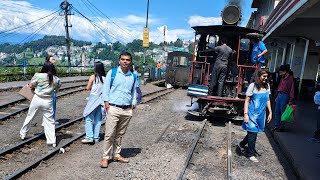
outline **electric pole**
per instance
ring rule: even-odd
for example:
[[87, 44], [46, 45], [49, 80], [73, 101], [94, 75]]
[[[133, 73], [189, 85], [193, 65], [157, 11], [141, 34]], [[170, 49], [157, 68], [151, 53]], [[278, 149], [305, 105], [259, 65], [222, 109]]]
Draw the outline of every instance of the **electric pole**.
[[69, 27], [73, 27], [70, 25], [69, 26], [68, 16], [71, 15], [70, 9], [70, 5], [68, 1], [66, 0], [60, 4], [61, 10], [62, 8], [65, 12], [64, 11], [65, 18], [65, 22], [66, 38], [66, 47], [68, 60], [69, 72], [70, 70], [71, 63], [70, 46], [70, 42], [69, 31]]

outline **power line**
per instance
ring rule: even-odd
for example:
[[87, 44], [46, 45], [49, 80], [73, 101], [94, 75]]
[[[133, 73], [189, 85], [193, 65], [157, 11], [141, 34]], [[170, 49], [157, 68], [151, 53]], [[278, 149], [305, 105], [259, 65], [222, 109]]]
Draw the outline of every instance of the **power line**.
[[25, 24], [20, 26], [16, 27], [15, 28], [0, 32], [0, 34], [3, 34], [17, 29], [21, 28], [25, 26], [27, 26], [41, 20], [46, 18], [60, 11], [61, 10], [58, 10], [46, 16], [31, 22]]
[[37, 20], [33, 21], [29, 23], [27, 23], [18, 27], [12, 28], [14, 29], [7, 30], [4, 33], [0, 34], [0, 35], [2, 38], [1, 37], [1, 41], [4, 42], [9, 39], [19, 35], [17, 32], [20, 31], [27, 29], [34, 29], [32, 28], [37, 27], [42, 24], [42, 21], [40, 25], [40, 21], [46, 19], [44, 18], [48, 18], [48, 17], [53, 15], [54, 14], [59, 14], [59, 12], [57, 11], [53, 13]]
[[44, 30], [44, 26], [45, 28], [47, 24], [52, 23], [52, 21], [53, 21], [59, 16], [57, 15], [55, 16], [48, 21], [38, 29], [28, 36], [22, 40], [19, 44], [20, 44], [30, 37], [34, 36], [32, 37], [35, 37], [43, 28]]
[[[87, 4], [87, 3], [82, 0], [82, 1], [91, 12], [93, 15], [95, 14]], [[99, 19], [99, 14], [97, 14], [98, 16], [96, 18], [100, 23], [101, 25], [98, 26], [102, 26], [105, 24]], [[104, 29], [109, 29], [109, 27], [108, 26], [104, 26], [106, 28]], [[123, 36], [123, 38], [125, 38], [126, 40], [130, 40], [129, 39]], [[126, 33], [128, 33], [123, 30], [122, 31]], [[95, 12], [97, 11], [93, 9]], [[113, 35], [115, 36], [114, 33]], [[102, 27], [101, 29], [103, 29]]]
[[[120, 40], [114, 36], [114, 35], [109, 32], [104, 31], [103, 28], [99, 27], [100, 25], [96, 23], [84, 15], [78, 10], [73, 6], [70, 7], [75, 10], [78, 14], [87, 20], [96, 28], [98, 28], [98, 30], [104, 32], [106, 34], [107, 34], [113, 38], [124, 43], [122, 40]], [[105, 36], [103, 33], [102, 35], [105, 37]]]
[[124, 29], [126, 28], [121, 27], [113, 21], [106, 15], [101, 11], [94, 5], [88, 0], [86, 0], [90, 5], [94, 7], [94, 8], [108, 19], [121, 30], [128, 34], [129, 35], [130, 35], [128, 31], [129, 30]]

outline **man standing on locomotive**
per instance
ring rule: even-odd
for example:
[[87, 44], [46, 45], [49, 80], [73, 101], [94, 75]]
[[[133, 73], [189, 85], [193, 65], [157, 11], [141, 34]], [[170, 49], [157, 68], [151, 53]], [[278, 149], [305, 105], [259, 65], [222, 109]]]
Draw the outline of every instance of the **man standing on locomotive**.
[[258, 67], [264, 68], [266, 62], [264, 56], [268, 51], [265, 44], [261, 41], [260, 41], [258, 37], [254, 37], [251, 41], [251, 42], [253, 45], [253, 47], [251, 57], [251, 61], [255, 66], [257, 63]]
[[221, 38], [221, 43], [222, 45], [215, 47], [213, 49], [217, 54], [216, 60], [211, 74], [209, 91], [209, 95], [214, 95], [214, 91], [218, 83], [218, 96], [222, 96], [225, 79], [227, 74], [228, 66], [230, 60], [232, 56], [233, 51], [232, 50], [227, 44], [227, 40], [225, 38]]

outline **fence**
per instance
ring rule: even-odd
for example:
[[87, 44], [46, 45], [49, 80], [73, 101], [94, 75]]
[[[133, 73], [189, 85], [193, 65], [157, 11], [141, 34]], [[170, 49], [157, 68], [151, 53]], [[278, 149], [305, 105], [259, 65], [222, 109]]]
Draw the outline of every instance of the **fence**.
[[[21, 65], [10, 65], [6, 66], [0, 66], [0, 82], [6, 82], [13, 81], [26, 80], [31, 79], [33, 75], [37, 72], [40, 72], [42, 65], [25, 65], [27, 66]], [[93, 66], [56, 66], [57, 72], [59, 76], [59, 77], [76, 76], [80, 76], [91, 75], [93, 72]]]
[[[150, 67], [147, 71], [148, 73], [148, 77], [144, 77], [149, 81], [155, 81], [165, 79], [165, 71], [162, 69], [157, 68], [153, 67], [151, 69]], [[146, 76], [146, 74], [144, 75]]]

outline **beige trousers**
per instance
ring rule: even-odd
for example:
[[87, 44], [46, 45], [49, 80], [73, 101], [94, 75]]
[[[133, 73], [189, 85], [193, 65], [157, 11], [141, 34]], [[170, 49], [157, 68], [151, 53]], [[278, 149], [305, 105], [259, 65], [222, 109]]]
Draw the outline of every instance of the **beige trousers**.
[[125, 133], [127, 129], [129, 123], [132, 116], [132, 109], [130, 108], [124, 109], [112, 106], [110, 106], [109, 111], [107, 115], [107, 119], [105, 125], [106, 128], [105, 133], [105, 141], [104, 152], [103, 157], [109, 159], [110, 159], [112, 150], [113, 147], [113, 153], [114, 157], [116, 157], [120, 155], [121, 149], [121, 143], [122, 137]]
[[42, 124], [44, 128], [44, 132], [46, 137], [47, 143], [48, 144], [55, 144], [56, 142], [55, 129], [55, 122], [53, 118], [53, 110], [52, 97], [48, 97], [46, 98], [40, 97], [35, 94], [33, 98], [29, 107], [28, 113], [26, 118], [20, 131], [20, 136], [25, 136], [30, 129], [32, 121], [40, 109], [41, 112], [42, 110], [43, 116], [43, 120]]

